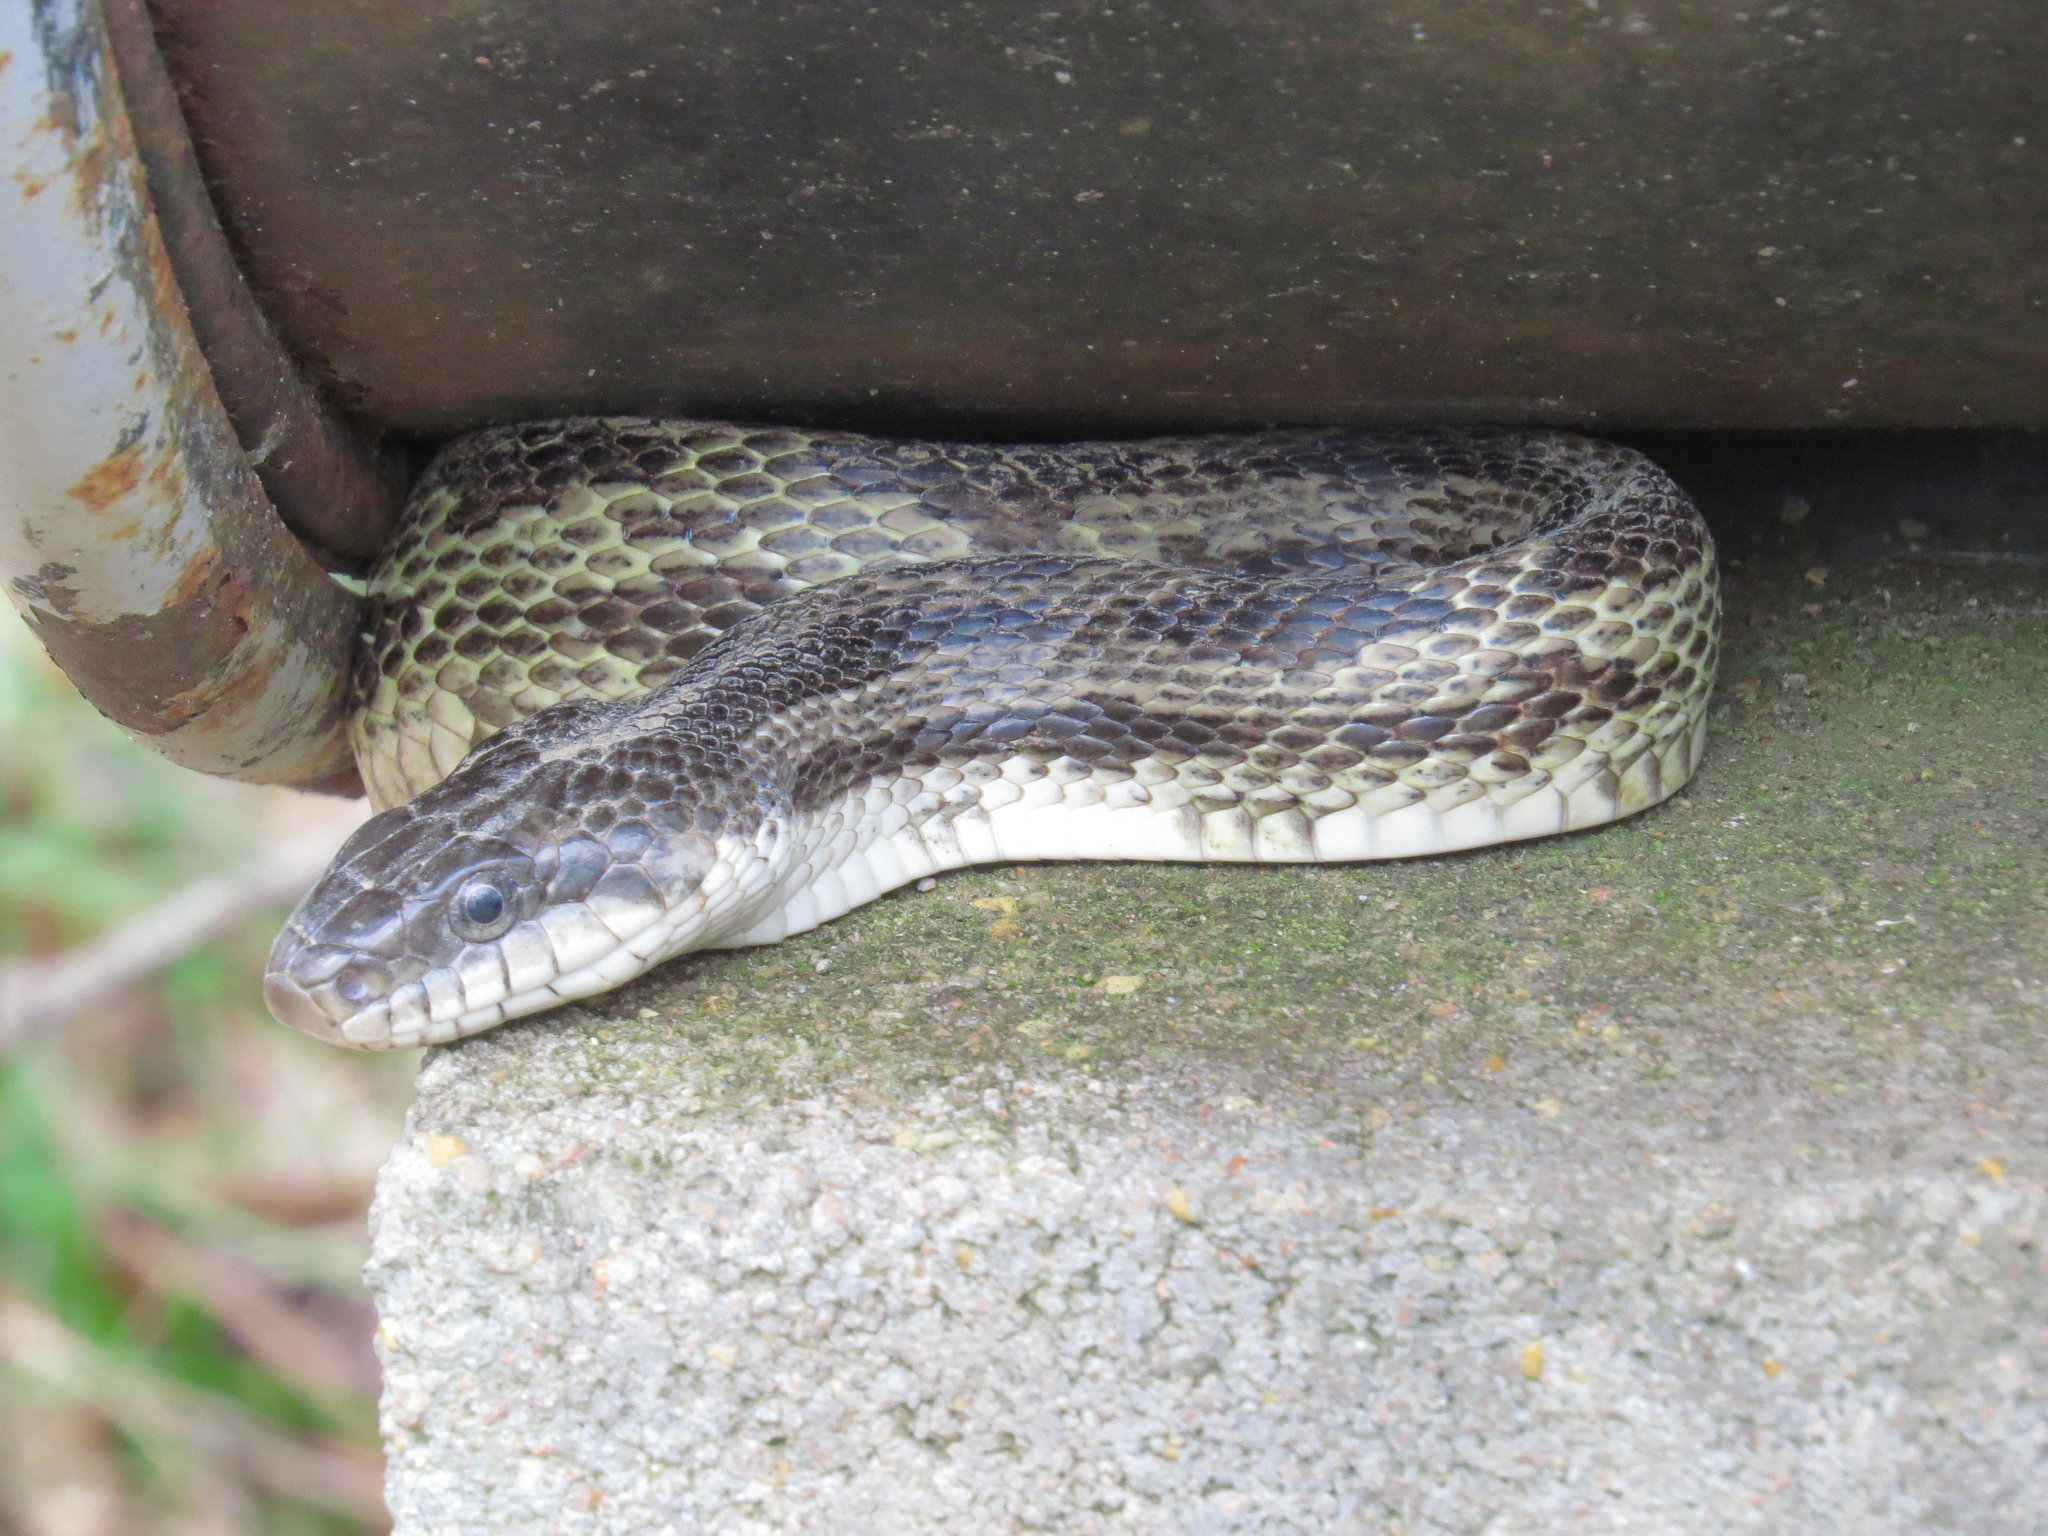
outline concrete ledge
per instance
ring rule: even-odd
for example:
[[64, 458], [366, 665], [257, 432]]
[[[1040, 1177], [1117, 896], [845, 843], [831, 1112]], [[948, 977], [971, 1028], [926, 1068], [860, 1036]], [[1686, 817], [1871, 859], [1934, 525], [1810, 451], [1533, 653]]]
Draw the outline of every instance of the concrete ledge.
[[1762, 538], [1730, 541], [1738, 575], [1728, 668], [1707, 769], [1669, 808], [1593, 834], [1415, 864], [1303, 870], [1081, 866], [972, 871], [774, 948], [684, 961], [611, 998], [434, 1054], [374, 1214], [393, 1507], [402, 1536], [479, 1533], [1480, 1532], [2033, 1532], [2048, 1441], [2048, 765], [2028, 734], [2048, 653], [2039, 568], [1894, 566], [1848, 576]]
[[[815, 1097], [711, 1103], [705, 1076], [643, 1067], [648, 1040], [601, 1042], [591, 1023], [483, 1043], [427, 1071], [419, 1137], [386, 1173], [377, 1244], [397, 1510], [403, 1531], [828, 1532], [2026, 1530], [2037, 1520], [2044, 1414], [2040, 1184], [1991, 1175], [1964, 1101], [1918, 1089], [1843, 1113], [1799, 1095], [1668, 1092], [1615, 1114], [1594, 1077], [1559, 1111], [1508, 1089], [1448, 1103], [1382, 1105], [1358, 1084], [1280, 1095], [1222, 1073], [1169, 1079], [971, 1074], [908, 1101], [843, 1082]], [[480, 1102], [471, 1084], [511, 1070], [531, 1111]]]

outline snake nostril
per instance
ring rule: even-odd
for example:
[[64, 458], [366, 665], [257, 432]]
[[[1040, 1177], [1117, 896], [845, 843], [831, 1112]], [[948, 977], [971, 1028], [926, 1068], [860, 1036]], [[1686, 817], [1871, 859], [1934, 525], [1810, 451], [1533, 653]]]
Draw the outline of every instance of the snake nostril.
[[359, 1007], [378, 1000], [388, 995], [393, 988], [392, 974], [382, 966], [372, 962], [366, 962], [341, 972], [333, 979], [332, 988], [335, 995], [352, 1006]]
[[[304, 945], [297, 943], [289, 928], [273, 948], [270, 967], [273, 971], [289, 974], [293, 981], [303, 987], [312, 987], [331, 980], [357, 959], [357, 951], [344, 947], [324, 944]], [[295, 940], [288, 947], [287, 940]]]

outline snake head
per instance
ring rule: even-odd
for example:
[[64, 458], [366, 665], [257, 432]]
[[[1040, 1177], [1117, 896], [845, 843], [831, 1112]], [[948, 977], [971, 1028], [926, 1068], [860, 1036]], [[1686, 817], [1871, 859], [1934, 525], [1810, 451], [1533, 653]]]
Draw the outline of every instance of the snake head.
[[[701, 811], [629, 752], [549, 751], [548, 710], [484, 746], [442, 783], [359, 827], [288, 921], [269, 954], [265, 1000], [279, 1021], [337, 1044], [370, 1049], [444, 1042], [614, 986], [702, 940], [706, 882], [718, 863]], [[592, 714], [610, 706], [560, 706]]]

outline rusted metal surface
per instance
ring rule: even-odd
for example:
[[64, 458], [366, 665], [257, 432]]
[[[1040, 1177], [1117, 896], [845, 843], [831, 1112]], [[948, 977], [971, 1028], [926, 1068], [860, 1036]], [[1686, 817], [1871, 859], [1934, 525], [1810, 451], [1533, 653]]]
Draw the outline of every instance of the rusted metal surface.
[[878, 7], [809, 0], [614, 0], [602, 5], [540, 0], [154, 0], [202, 157], [259, 293], [295, 348], [371, 417], [429, 434], [537, 413], [672, 409], [926, 433], [1052, 434], [1303, 421], [1489, 417], [1631, 427], [2032, 425], [2048, 422], [2048, 134], [2041, 108], [2048, 28], [2024, 0], [1703, 3], [1699, 0], [1117, 0], [946, 0]]
[[279, 514], [300, 538], [341, 565], [362, 566], [374, 557], [395, 523], [405, 488], [404, 466], [372, 434], [334, 410], [296, 366], [255, 301], [220, 228], [141, 0], [101, 0], [130, 126], [145, 173], [153, 209], [198, 342], [241, 445]]
[[277, 517], [240, 448], [196, 343], [149, 203], [96, 6], [74, 0], [0, 6], [0, 229], [0, 554], [9, 594], [55, 659], [102, 712], [173, 759], [202, 771], [253, 780], [343, 789], [354, 780], [341, 724], [356, 601], [329, 579]]

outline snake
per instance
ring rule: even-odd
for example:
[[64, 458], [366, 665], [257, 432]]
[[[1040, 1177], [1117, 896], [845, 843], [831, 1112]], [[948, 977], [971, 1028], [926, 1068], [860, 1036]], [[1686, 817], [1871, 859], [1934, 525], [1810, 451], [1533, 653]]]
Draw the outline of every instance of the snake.
[[283, 1023], [355, 1049], [443, 1043], [613, 988], [689, 951], [771, 944], [936, 873], [996, 861], [1152, 860], [1283, 863], [1392, 860], [1596, 827], [1659, 803], [1685, 784], [1700, 761], [1719, 639], [1712, 537], [1686, 493], [1644, 454], [1558, 430], [1336, 428], [1012, 446], [895, 440], [787, 427], [613, 416], [499, 426], [454, 441], [424, 471], [367, 585], [351, 737], [375, 808], [278, 934], [265, 972], [266, 1003]]

